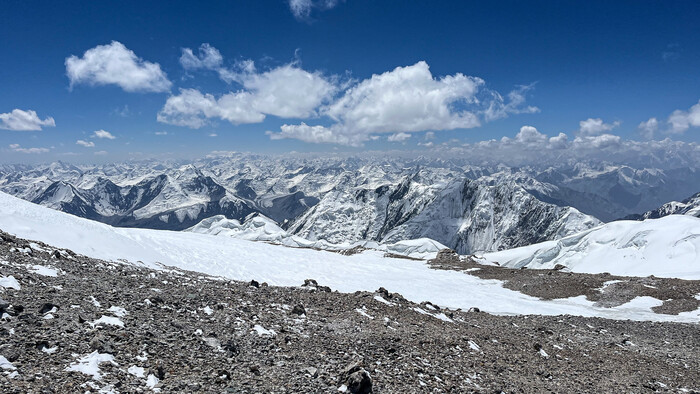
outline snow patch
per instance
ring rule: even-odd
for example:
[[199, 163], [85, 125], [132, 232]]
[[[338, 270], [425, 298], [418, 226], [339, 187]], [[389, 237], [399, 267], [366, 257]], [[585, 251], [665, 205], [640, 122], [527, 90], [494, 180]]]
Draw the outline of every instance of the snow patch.
[[252, 328], [257, 334], [258, 336], [263, 337], [273, 337], [277, 335], [275, 331], [266, 329], [262, 326], [260, 325], [256, 325]]
[[45, 266], [39, 265], [33, 265], [30, 269], [33, 273], [44, 276], [55, 277], [57, 277], [59, 272], [57, 269]]
[[21, 287], [19, 283], [14, 277], [15, 276], [9, 276], [5, 277], [0, 275], [0, 287], [7, 288], [11, 288], [15, 290], [21, 290]]
[[143, 367], [139, 367], [135, 365], [131, 365], [127, 370], [128, 373], [132, 375], [140, 378], [144, 378], [145, 376], [145, 370]]
[[90, 323], [89, 324], [93, 327], [100, 325], [100, 324], [117, 326], [123, 328], [124, 324], [119, 318], [115, 317], [102, 315], [100, 318]]
[[80, 358], [64, 370], [78, 372], [91, 376], [95, 380], [101, 380], [101, 372], [98, 365], [105, 363], [109, 363], [113, 365], [119, 365], [114, 360], [113, 355], [105, 353], [100, 353], [96, 350], [90, 354]]

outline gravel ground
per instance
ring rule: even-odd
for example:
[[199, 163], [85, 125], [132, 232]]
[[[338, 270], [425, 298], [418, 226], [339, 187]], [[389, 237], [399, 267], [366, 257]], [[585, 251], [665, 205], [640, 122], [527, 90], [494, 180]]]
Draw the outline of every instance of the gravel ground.
[[[242, 283], [174, 269], [156, 271], [132, 265], [94, 260], [0, 233], [0, 374], [0, 390], [4, 393], [143, 392], [272, 393], [283, 392], [328, 393], [510, 392], [519, 393], [564, 392], [692, 392], [700, 388], [700, 324], [636, 322], [565, 316], [496, 316], [476, 311], [445, 310], [429, 303], [415, 304], [379, 288], [376, 292], [338, 293], [310, 280], [298, 287], [275, 287], [256, 282]], [[541, 272], [547, 282], [554, 282], [549, 298], [562, 294], [578, 274]], [[596, 276], [579, 276], [580, 291], [600, 285]], [[508, 276], [508, 285], [533, 283], [534, 275], [519, 282]], [[473, 274], [496, 275], [487, 268]], [[506, 277], [512, 271], [499, 268]], [[668, 282], [653, 282], [660, 287]]]
[[612, 307], [624, 304], [639, 296], [647, 296], [663, 300], [663, 304], [651, 309], [657, 313], [676, 315], [682, 312], [694, 311], [700, 308], [700, 301], [697, 297], [700, 292], [700, 281], [670, 278], [646, 277], [629, 277], [615, 276], [608, 273], [596, 274], [572, 273], [562, 266], [555, 270], [532, 269], [515, 269], [479, 264], [469, 256], [460, 256], [446, 249], [430, 262], [432, 268], [461, 271], [485, 279], [495, 279], [505, 282], [503, 287], [543, 299], [552, 299], [574, 297], [584, 295], [587, 299], [605, 307]]

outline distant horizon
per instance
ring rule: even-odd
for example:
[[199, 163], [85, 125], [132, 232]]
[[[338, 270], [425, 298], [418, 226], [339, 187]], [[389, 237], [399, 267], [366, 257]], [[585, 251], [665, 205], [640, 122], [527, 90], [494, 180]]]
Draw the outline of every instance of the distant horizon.
[[279, 156], [289, 153], [361, 155], [372, 152], [430, 156], [473, 155], [513, 161], [601, 160], [635, 163], [637, 155], [672, 167], [677, 159], [692, 167], [700, 164], [700, 45], [695, 17], [700, 11], [700, 3], [691, 1], [610, 2], [502, 1], [491, 3], [413, 2], [397, 7], [387, 2], [305, 0], [249, 2], [213, 2], [202, 8], [179, 3], [161, 3], [145, 9], [136, 0], [110, 4], [88, 3], [72, 8], [50, 3], [41, 6], [13, 0], [7, 3], [0, 35], [4, 72], [0, 78], [0, 163], [39, 163], [52, 162], [111, 163], [137, 159], [196, 159], [216, 151], [238, 151]]

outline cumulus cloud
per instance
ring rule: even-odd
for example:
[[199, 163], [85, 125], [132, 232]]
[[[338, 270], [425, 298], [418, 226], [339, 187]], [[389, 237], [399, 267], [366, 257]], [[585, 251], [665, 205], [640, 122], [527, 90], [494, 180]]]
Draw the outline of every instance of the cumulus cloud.
[[665, 168], [674, 168], [696, 166], [700, 161], [700, 144], [693, 142], [674, 141], [668, 138], [661, 141], [643, 141], [625, 140], [616, 135], [604, 134], [593, 136], [578, 136], [571, 141], [565, 133], [550, 137], [526, 125], [514, 138], [507, 137], [465, 144], [448, 143], [442, 144], [431, 152], [444, 157], [458, 157], [469, 158], [470, 163], [478, 165], [494, 165], [503, 164], [511, 166], [519, 166], [528, 165], [547, 168], [547, 166], [564, 163], [576, 164], [582, 162], [608, 163]]
[[410, 134], [403, 132], [399, 132], [401, 133], [396, 133], [391, 135], [387, 138], [389, 142], [403, 142], [411, 138], [411, 134]]
[[515, 137], [515, 141], [525, 144], [541, 144], [547, 141], [547, 136], [539, 132], [535, 127], [529, 126], [522, 126], [520, 130]]
[[643, 138], [648, 139], [648, 140], [653, 139], [655, 135], [659, 128], [659, 121], [653, 117], [648, 120], [639, 124], [638, 129]]
[[90, 148], [95, 147], [95, 143], [91, 141], [79, 140], [77, 140], [76, 143], [77, 145], [81, 145], [81, 146]]
[[136, 54], [117, 41], [113, 41], [109, 44], [97, 46], [88, 50], [80, 57], [73, 55], [65, 60], [66, 71], [71, 87], [79, 84], [98, 85], [116, 85], [128, 92], [162, 92], [169, 91], [172, 84], [167, 77], [166, 73], [162, 71], [159, 64], [146, 61], [136, 56]]
[[47, 117], [42, 121], [34, 110], [25, 110], [15, 109], [8, 113], [0, 113], [0, 129], [19, 131], [37, 131], [42, 129], [42, 127], [55, 127], [55, 120], [51, 117]]
[[618, 136], [610, 134], [601, 134], [603, 135], [589, 136], [580, 136], [575, 138], [573, 145], [575, 149], [602, 149], [619, 146], [621, 142], [621, 138]]
[[431, 140], [435, 138], [435, 133], [431, 131], [425, 133], [424, 138], [426, 140]]
[[[387, 72], [373, 76], [357, 83], [345, 90], [340, 97], [320, 110], [318, 114], [326, 116], [336, 123], [329, 126], [311, 126], [296, 127], [289, 125], [279, 133], [268, 133], [276, 138], [295, 138], [312, 142], [322, 142], [316, 137], [323, 135], [323, 142], [349, 141], [354, 146], [360, 145], [374, 133], [405, 133], [432, 130], [445, 130], [475, 128], [481, 125], [480, 117], [494, 107], [492, 103], [494, 95], [489, 91], [483, 88], [484, 82], [481, 78], [472, 77], [459, 73], [438, 78], [433, 76], [426, 62], [421, 61], [411, 66], [399, 67]], [[481, 90], [487, 93], [485, 100], [477, 96]], [[309, 132], [310, 136], [303, 136], [303, 132]], [[511, 113], [514, 109], [505, 111]]]
[[39, 154], [46, 153], [50, 151], [48, 148], [35, 148], [37, 147], [29, 148], [23, 148], [18, 144], [10, 144], [9, 147], [12, 151], [19, 153], [32, 154]]
[[204, 94], [195, 89], [181, 89], [179, 94], [169, 97], [156, 119], [160, 122], [193, 128], [200, 128], [209, 123], [209, 119], [216, 118], [229, 121], [233, 124], [256, 123], [262, 122], [268, 114], [283, 118], [304, 118], [317, 116], [316, 109], [331, 98], [338, 88], [333, 78], [327, 78], [319, 72], [309, 72], [293, 64], [287, 64], [262, 73], [255, 72], [254, 67], [250, 67], [244, 72], [232, 77], [245, 89], [225, 94], [217, 98], [210, 94]]
[[233, 124], [252, 123], [259, 123], [265, 119], [265, 115], [253, 108], [251, 101], [251, 94], [247, 92], [234, 92], [226, 94], [217, 99], [212, 94], [203, 94], [195, 89], [180, 89], [180, 94], [169, 97], [157, 116], [159, 122], [198, 129], [208, 124], [208, 119], [217, 118], [229, 121]]
[[524, 105], [526, 93], [533, 85], [519, 87], [504, 98], [498, 93], [485, 88], [483, 80], [459, 73], [435, 78], [426, 63], [422, 61], [410, 66], [400, 67], [358, 82], [304, 70], [297, 61], [265, 71], [258, 71], [252, 61], [238, 62], [233, 69], [224, 69], [219, 51], [207, 44], [202, 44], [197, 55], [190, 48], [184, 48], [180, 61], [187, 70], [204, 69], [216, 70], [225, 82], [238, 84], [240, 89], [218, 96], [192, 89], [180, 89], [179, 93], [169, 97], [156, 118], [159, 122], [198, 129], [220, 118], [233, 124], [260, 123], [269, 115], [285, 119], [304, 119], [325, 117], [331, 120], [331, 125], [284, 124], [278, 132], [268, 131], [272, 139], [292, 138], [314, 143], [331, 143], [360, 146], [375, 133], [406, 133], [430, 130], [444, 130], [478, 127], [482, 118], [487, 121], [518, 113], [531, 113], [539, 110], [535, 107]]
[[683, 134], [691, 127], [700, 127], [700, 101], [694, 105], [687, 111], [679, 110], [674, 111], [669, 117], [667, 122], [671, 128], [667, 132], [674, 134]]
[[104, 130], [98, 130], [93, 132], [93, 134], [92, 138], [108, 139], [113, 140], [117, 138], [109, 132]]
[[312, 143], [332, 143], [351, 146], [360, 146], [365, 140], [365, 136], [357, 134], [347, 134], [339, 133], [327, 127], [319, 125], [314, 126], [310, 126], [303, 122], [298, 125], [291, 125], [285, 124], [280, 127], [280, 132], [276, 133], [270, 131], [265, 132], [274, 140], [290, 138]]
[[617, 121], [610, 123], [604, 123], [602, 119], [598, 118], [589, 118], [579, 122], [580, 126], [579, 133], [580, 136], [595, 136], [611, 130], [619, 126], [621, 122]]

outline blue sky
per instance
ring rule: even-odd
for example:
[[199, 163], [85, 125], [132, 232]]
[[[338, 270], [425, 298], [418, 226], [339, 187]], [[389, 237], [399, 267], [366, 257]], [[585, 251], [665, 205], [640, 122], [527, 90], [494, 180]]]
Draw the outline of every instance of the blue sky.
[[511, 144], [549, 149], [605, 148], [610, 143], [670, 139], [693, 144], [700, 140], [700, 24], [696, 23], [700, 8], [698, 1], [526, 1], [463, 2], [327, 0], [183, 2], [88, 2], [70, 7], [51, 1], [9, 1], [4, 2], [0, 27], [0, 161], [19, 162], [55, 160], [98, 161], [173, 155], [195, 157], [217, 150], [264, 152], [402, 150], [428, 151], [506, 137]]

